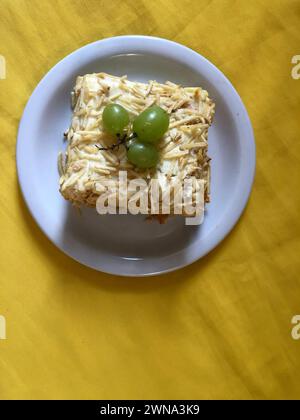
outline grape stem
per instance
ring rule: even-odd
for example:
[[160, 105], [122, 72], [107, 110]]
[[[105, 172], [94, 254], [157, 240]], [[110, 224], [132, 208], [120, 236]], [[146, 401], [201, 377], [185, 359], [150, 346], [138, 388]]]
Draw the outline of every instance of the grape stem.
[[97, 145], [95, 145], [99, 151], [113, 151], [116, 147], [118, 150], [120, 146], [123, 145], [125, 146], [128, 151], [127, 141], [131, 140], [137, 137], [138, 136], [134, 133], [133, 133], [128, 136], [126, 132], [122, 137], [120, 134], [117, 134], [118, 142], [107, 147], [101, 147]]

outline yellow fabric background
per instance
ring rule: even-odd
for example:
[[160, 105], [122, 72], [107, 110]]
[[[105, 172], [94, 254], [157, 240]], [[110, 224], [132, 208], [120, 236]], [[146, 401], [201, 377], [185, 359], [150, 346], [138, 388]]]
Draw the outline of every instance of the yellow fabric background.
[[[7, 80], [0, 80], [1, 161], [0, 206], [0, 313], [7, 319], [7, 341], [0, 340], [0, 398], [97, 398], [210, 398], [300, 398], [300, 342], [291, 338], [291, 318], [300, 312], [300, 280], [299, 276], [300, 226], [299, 210], [300, 152], [300, 82], [291, 78], [291, 57], [300, 53], [300, 4], [297, 0], [48, 0], [1, 0], [0, 17], [0, 53], [7, 59]], [[257, 145], [257, 175], [250, 202], [240, 222], [229, 237], [207, 257], [183, 270], [159, 278], [137, 279], [119, 278], [95, 272], [78, 264], [61, 253], [44, 237], [27, 211], [17, 185], [15, 162], [15, 147], [18, 124], [27, 100], [40, 79], [56, 62], [75, 49], [97, 39], [121, 34], [146, 34], [169, 38], [195, 49], [217, 65], [233, 82], [248, 108], [254, 127]]]

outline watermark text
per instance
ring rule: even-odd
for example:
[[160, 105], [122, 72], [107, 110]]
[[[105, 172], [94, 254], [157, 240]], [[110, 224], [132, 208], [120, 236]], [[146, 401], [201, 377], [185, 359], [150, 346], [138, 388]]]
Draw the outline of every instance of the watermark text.
[[300, 55], [296, 55], [292, 57], [292, 64], [294, 64], [294, 67], [292, 69], [291, 75], [294, 80], [299, 80], [300, 78]]
[[97, 201], [96, 206], [97, 212], [102, 215], [109, 214], [130, 214], [135, 215], [139, 214], [146, 215], [185, 215], [185, 219], [186, 225], [198, 225], [203, 222], [204, 210], [204, 196], [205, 184], [204, 180], [193, 177], [187, 178], [182, 181], [172, 177], [168, 182], [157, 179], [146, 180], [142, 178], [128, 179], [126, 171], [120, 171], [118, 179], [103, 179], [100, 186], [101, 192]]
[[4, 56], [0, 55], [0, 80], [2, 80], [6, 79], [6, 60]]
[[292, 323], [293, 326], [291, 334], [293, 339], [296, 340], [300, 340], [300, 315], [295, 315], [292, 319], [291, 323]]
[[6, 338], [6, 320], [4, 316], [0, 315], [0, 340], [5, 340]]

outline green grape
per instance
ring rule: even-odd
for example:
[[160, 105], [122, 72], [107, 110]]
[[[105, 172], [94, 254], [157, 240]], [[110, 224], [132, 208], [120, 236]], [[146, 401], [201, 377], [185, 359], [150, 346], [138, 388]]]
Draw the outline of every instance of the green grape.
[[103, 125], [104, 129], [109, 133], [113, 135], [118, 135], [122, 134], [124, 130], [129, 123], [129, 115], [127, 111], [121, 106], [117, 104], [110, 104], [105, 107], [102, 115]]
[[131, 144], [127, 153], [128, 160], [136, 166], [143, 169], [149, 168], [153, 167], [157, 165], [159, 159], [159, 155], [157, 149], [152, 144], [148, 144], [142, 143], [137, 140], [131, 142]]
[[168, 129], [169, 125], [169, 117], [167, 113], [163, 109], [158, 106], [152, 106], [143, 112], [134, 120], [133, 125], [133, 130], [137, 135], [141, 142], [150, 143], [155, 143], [159, 141]]

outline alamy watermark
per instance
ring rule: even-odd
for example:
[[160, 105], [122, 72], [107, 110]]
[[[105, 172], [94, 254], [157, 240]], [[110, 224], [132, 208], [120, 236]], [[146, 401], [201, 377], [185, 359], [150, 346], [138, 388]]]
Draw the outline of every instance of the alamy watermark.
[[4, 56], [0, 55], [0, 80], [2, 80], [6, 79], [6, 60]]
[[300, 340], [300, 315], [295, 315], [292, 319], [291, 323], [292, 323], [293, 326], [291, 334], [293, 339], [296, 340]]
[[6, 338], [6, 320], [4, 316], [0, 315], [0, 340], [5, 340]]
[[147, 181], [141, 178], [128, 180], [126, 171], [120, 171], [117, 179], [106, 179], [101, 182], [101, 194], [97, 200], [96, 207], [98, 213], [102, 215], [109, 214], [131, 214], [135, 215], [139, 214], [146, 215], [184, 215], [186, 218], [186, 225], [198, 225], [203, 222], [204, 210], [204, 193], [205, 185], [204, 180], [198, 179], [194, 177], [187, 178], [182, 182], [175, 178], [171, 178], [168, 182], [163, 182], [158, 179], [152, 179]]
[[299, 80], [300, 78], [300, 55], [296, 55], [292, 57], [292, 61], [291, 61], [294, 66], [292, 69], [291, 75], [294, 80]]

